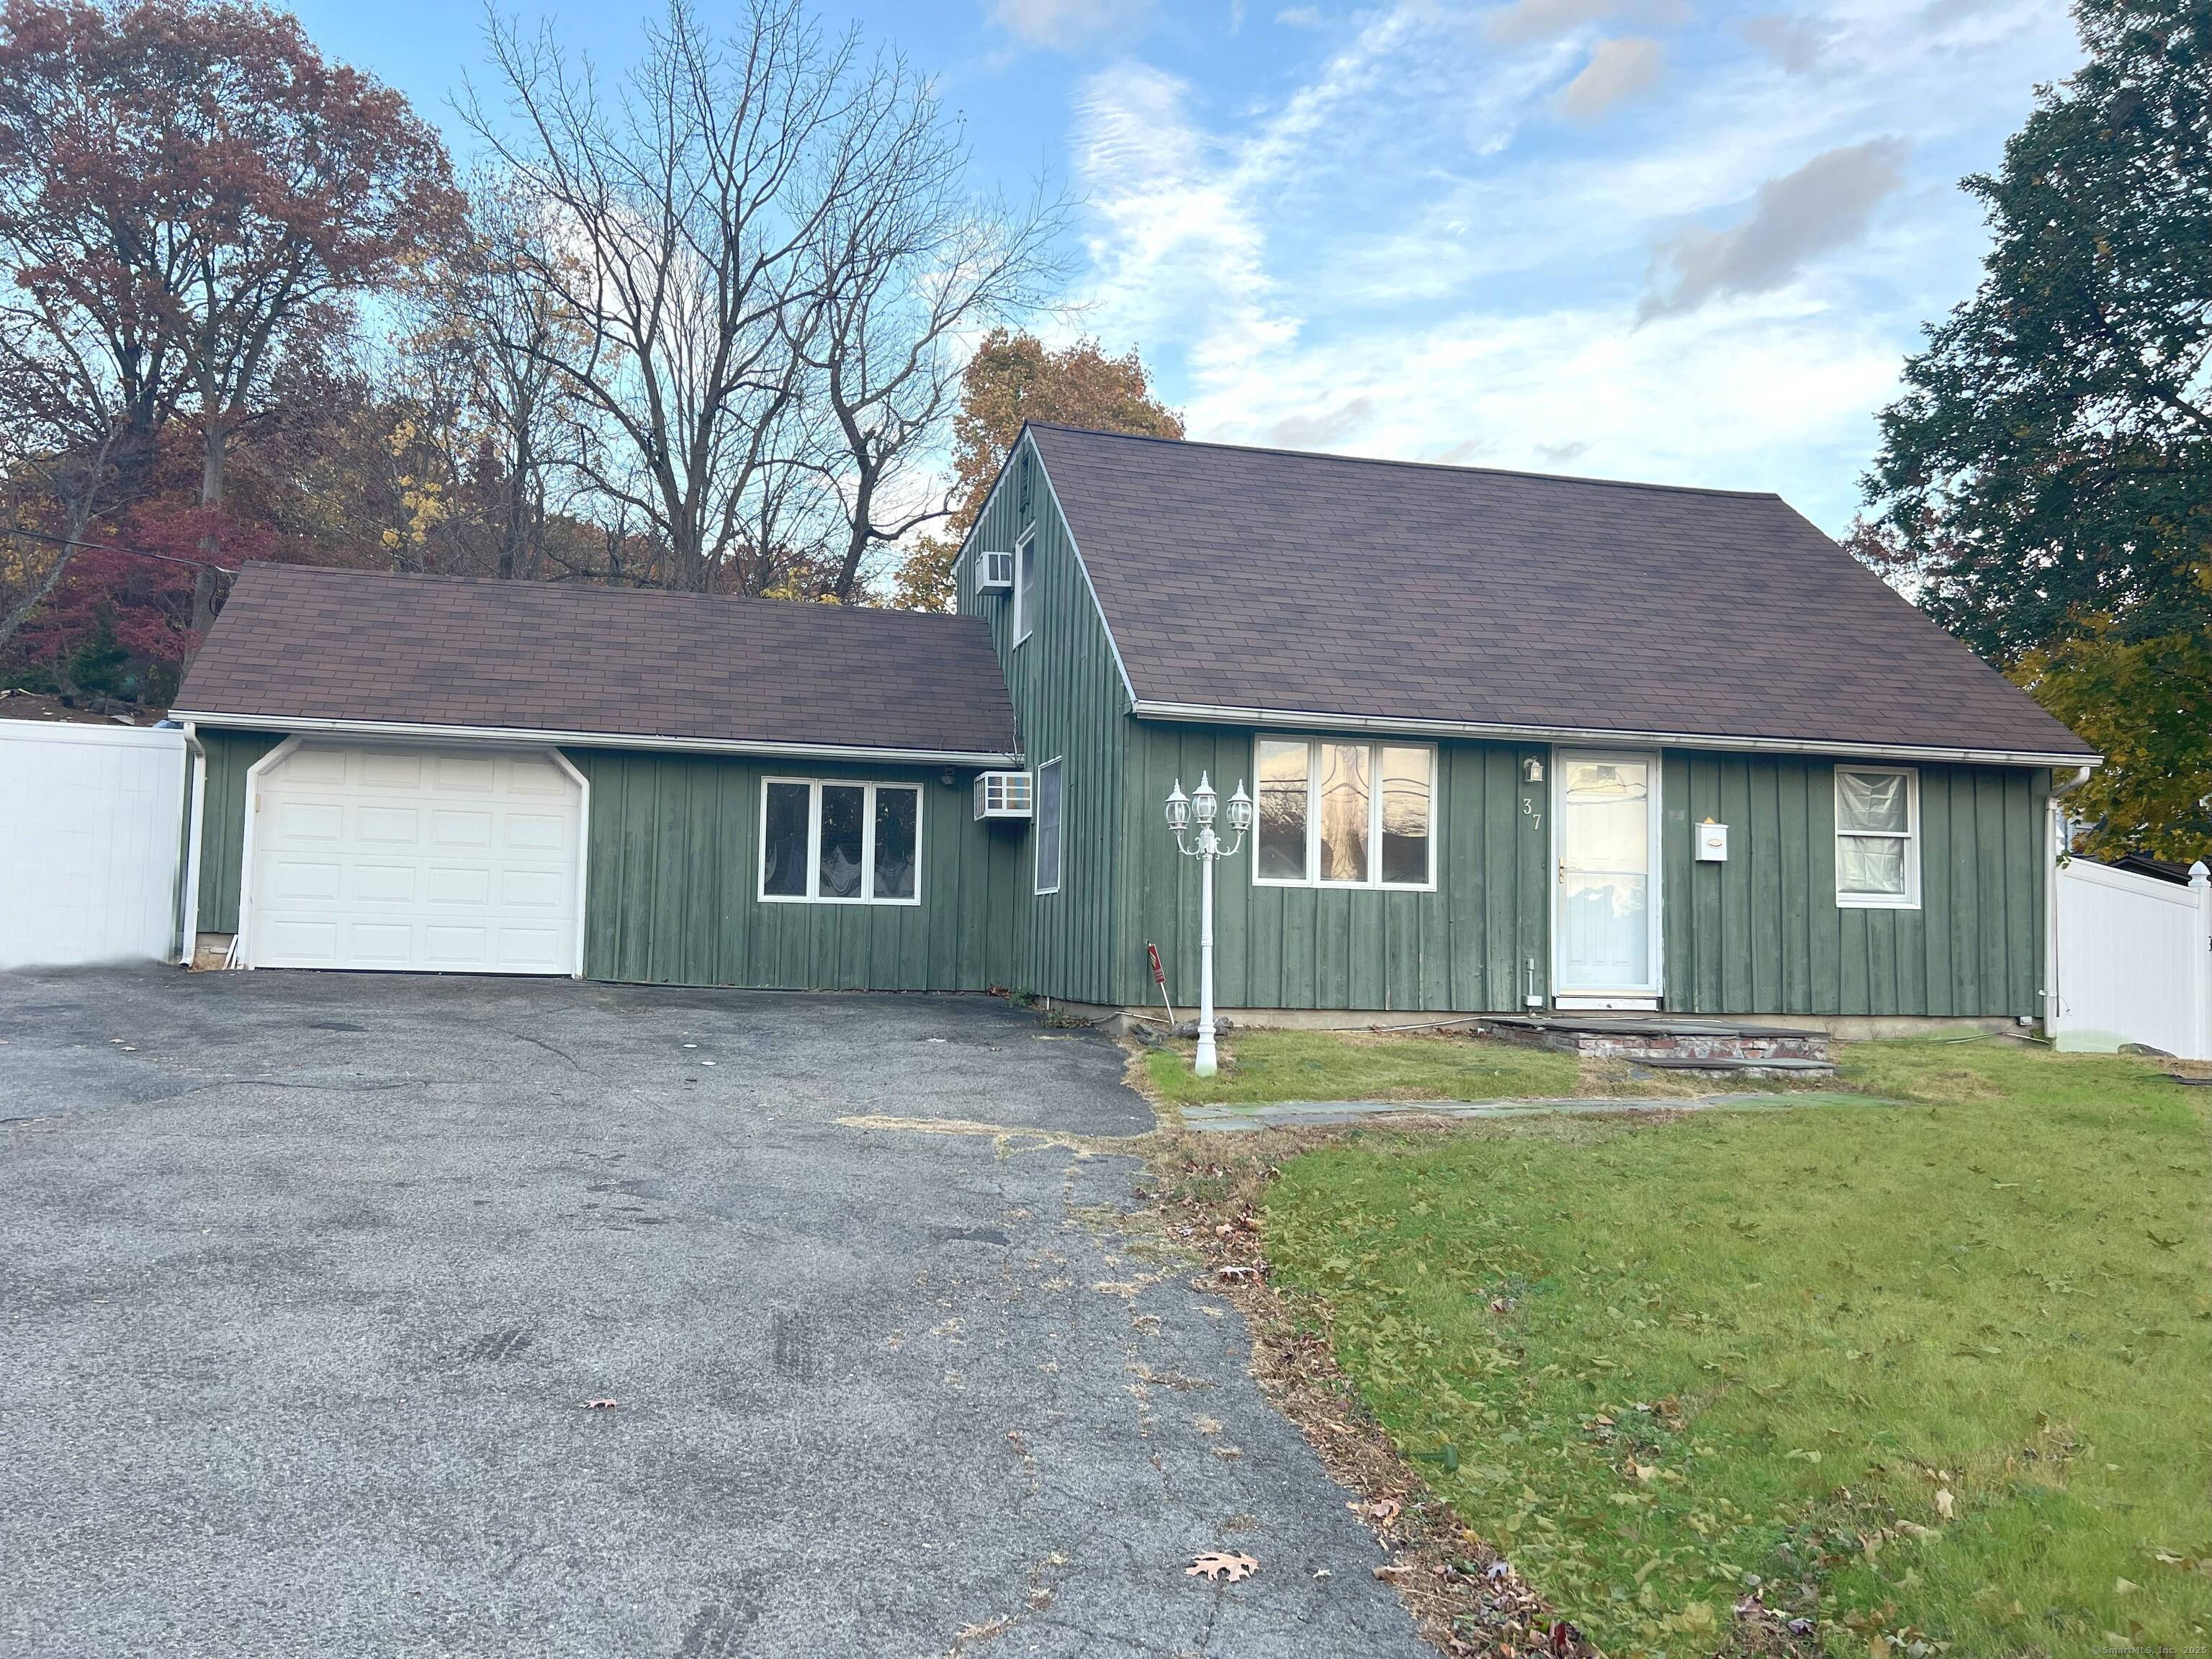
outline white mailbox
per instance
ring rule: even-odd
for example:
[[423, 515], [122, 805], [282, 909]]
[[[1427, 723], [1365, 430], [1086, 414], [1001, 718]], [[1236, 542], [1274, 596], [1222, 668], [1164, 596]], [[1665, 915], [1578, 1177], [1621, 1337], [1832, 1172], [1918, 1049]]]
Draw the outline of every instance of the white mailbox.
[[1728, 825], [1709, 820], [1696, 825], [1696, 860], [1702, 862], [1725, 862], [1728, 858]]

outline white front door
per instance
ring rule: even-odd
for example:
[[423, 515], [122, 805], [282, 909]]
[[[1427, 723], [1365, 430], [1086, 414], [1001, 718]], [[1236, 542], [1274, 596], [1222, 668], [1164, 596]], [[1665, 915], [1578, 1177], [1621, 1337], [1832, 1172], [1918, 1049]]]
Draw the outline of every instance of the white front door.
[[252, 966], [569, 975], [576, 972], [583, 826], [582, 786], [547, 752], [308, 742], [273, 763], [252, 789], [246, 948]]
[[1657, 997], [1662, 985], [1656, 854], [1658, 843], [1659, 766], [1656, 755], [1561, 751], [1555, 756], [1556, 914], [1556, 988], [1560, 996], [1648, 1000]]

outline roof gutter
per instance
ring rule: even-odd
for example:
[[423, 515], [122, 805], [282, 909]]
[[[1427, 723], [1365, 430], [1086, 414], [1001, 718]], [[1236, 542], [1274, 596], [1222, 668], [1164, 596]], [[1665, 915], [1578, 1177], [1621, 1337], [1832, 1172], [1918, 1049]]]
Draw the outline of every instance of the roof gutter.
[[1822, 755], [2016, 766], [2086, 768], [2102, 764], [2103, 757], [2067, 753], [1927, 745], [1875, 744], [1648, 731], [1391, 718], [1306, 711], [1188, 704], [1137, 699], [1131, 711], [1137, 718], [1247, 726], [1275, 726], [1297, 729], [1463, 737], [1550, 743], [1630, 743], [1735, 752]]
[[637, 750], [671, 752], [980, 767], [1019, 767], [1023, 757], [1016, 751], [901, 749], [893, 747], [722, 740], [653, 735], [250, 714], [173, 710], [172, 718], [222, 729], [267, 731], [296, 734], [328, 734], [424, 741]]

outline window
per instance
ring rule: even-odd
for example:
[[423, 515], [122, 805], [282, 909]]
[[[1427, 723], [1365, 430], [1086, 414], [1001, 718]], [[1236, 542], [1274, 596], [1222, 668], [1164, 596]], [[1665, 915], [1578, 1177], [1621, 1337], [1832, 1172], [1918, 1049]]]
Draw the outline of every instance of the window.
[[1013, 639], [1017, 645], [1028, 637], [1034, 625], [1036, 570], [1033, 536], [1026, 535], [1017, 544], [1015, 555], [1015, 579]]
[[1435, 750], [1426, 745], [1374, 744], [1320, 739], [1261, 738], [1255, 746], [1257, 788], [1253, 872], [1261, 884], [1358, 885], [1426, 889], [1435, 885], [1433, 854]]
[[909, 785], [770, 779], [764, 783], [759, 896], [763, 901], [918, 904], [920, 787]]
[[1836, 772], [1836, 879], [1838, 902], [1840, 907], [1917, 908], [1920, 902], [1917, 772], [1902, 769], [1838, 768]]
[[1037, 771], [1035, 804], [1036, 862], [1035, 892], [1041, 896], [1058, 892], [1060, 884], [1062, 804], [1062, 762], [1059, 758], [1041, 766]]

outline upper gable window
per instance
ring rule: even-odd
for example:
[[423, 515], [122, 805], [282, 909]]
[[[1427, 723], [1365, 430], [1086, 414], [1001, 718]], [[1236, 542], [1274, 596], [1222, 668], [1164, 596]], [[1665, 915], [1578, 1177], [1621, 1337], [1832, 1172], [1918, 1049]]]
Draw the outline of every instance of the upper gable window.
[[1036, 602], [1036, 557], [1034, 535], [1024, 535], [1016, 547], [1013, 637], [1017, 644], [1027, 639], [1033, 629]]
[[1347, 743], [1322, 739], [1261, 738], [1256, 744], [1255, 771], [1258, 780], [1253, 872], [1255, 883], [1265, 885], [1333, 885], [1428, 889], [1437, 882], [1433, 856], [1435, 750], [1428, 745]]
[[1836, 884], [1838, 907], [1917, 908], [1920, 903], [1920, 856], [1917, 772], [1908, 769], [1838, 767], [1836, 771]]

